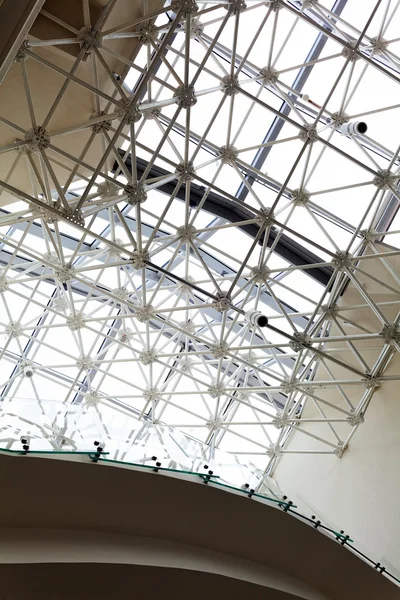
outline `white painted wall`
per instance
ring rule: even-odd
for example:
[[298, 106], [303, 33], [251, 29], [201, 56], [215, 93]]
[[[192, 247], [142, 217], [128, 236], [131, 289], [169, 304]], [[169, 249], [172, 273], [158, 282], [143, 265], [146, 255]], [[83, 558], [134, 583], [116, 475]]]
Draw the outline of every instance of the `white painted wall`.
[[[354, 539], [361, 550], [399, 575], [400, 571], [400, 381], [386, 381], [375, 391], [365, 416], [365, 421], [358, 427], [341, 459], [333, 455], [303, 454], [283, 454], [273, 474], [284, 492], [291, 498], [309, 515], [314, 513], [334, 529], [343, 529]], [[289, 443], [287, 450], [322, 450], [321, 443], [296, 430]], [[365, 287], [379, 302], [399, 300], [399, 295], [388, 294], [365, 278]], [[400, 355], [395, 353], [384, 375], [400, 375]], [[357, 298], [354, 290], [350, 287], [344, 295], [341, 304], [362, 302], [361, 296]], [[357, 312], [355, 318], [369, 324], [372, 331], [379, 331], [379, 323], [373, 323], [367, 313]], [[321, 395], [340, 406], [346, 408], [335, 391], [321, 391]], [[301, 426], [317, 435], [327, 431], [325, 423]], [[304, 416], [311, 418], [319, 417], [314, 406], [308, 405]], [[374, 341], [364, 355], [378, 351], [378, 344]], [[399, 309], [399, 305], [390, 307], [392, 319]], [[337, 430], [345, 436], [345, 424], [339, 424]], [[351, 355], [345, 351], [341, 360], [349, 361]], [[318, 379], [326, 379], [326, 372], [318, 371]], [[374, 264], [374, 275], [383, 266]], [[350, 389], [349, 393], [357, 394], [357, 390]], [[392, 278], [389, 285], [395, 285]]]
[[[400, 573], [400, 388], [397, 382], [385, 387], [385, 393], [377, 391], [370, 406], [366, 420], [358, 429], [342, 459], [329, 455], [291, 455], [283, 456], [274, 474], [282, 489], [297, 501], [303, 498], [311, 511], [327, 520], [330, 526], [345, 530], [369, 556], [387, 565], [392, 565]], [[310, 447], [310, 441], [297, 432], [293, 439], [299, 449], [302, 445]], [[303, 504], [303, 510], [308, 509]]]

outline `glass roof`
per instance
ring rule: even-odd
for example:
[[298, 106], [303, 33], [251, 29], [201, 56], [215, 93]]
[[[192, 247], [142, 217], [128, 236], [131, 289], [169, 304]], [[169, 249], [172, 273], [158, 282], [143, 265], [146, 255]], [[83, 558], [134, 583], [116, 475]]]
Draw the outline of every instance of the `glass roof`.
[[[118, 0], [107, 5], [115, 21], [88, 22], [70, 35], [80, 51], [74, 60], [63, 55], [62, 40], [40, 40], [30, 35], [2, 85], [3, 94], [18, 96], [18, 111], [11, 102], [0, 106], [1, 147], [0, 273], [0, 447], [19, 447], [21, 436], [30, 436], [32, 447], [85, 449], [101, 438], [113, 458], [129, 460], [140, 431], [138, 423], [172, 428], [189, 440], [236, 455], [271, 474], [279, 457], [288, 452], [294, 427], [319, 443], [303, 451], [341, 455], [364, 417], [375, 386], [383, 384], [392, 350], [400, 350], [398, 336], [399, 277], [395, 260], [399, 252], [398, 127], [400, 104], [399, 7], [396, 1], [279, 1], [143, 2], [138, 15], [130, 22], [118, 20]], [[40, 73], [55, 72], [55, 85], [47, 92], [36, 83]], [[305, 421], [304, 409], [311, 404], [319, 414]], [[260, 326], [260, 315], [268, 318], [268, 326]], [[59, 124], [66, 114], [69, 125]]]

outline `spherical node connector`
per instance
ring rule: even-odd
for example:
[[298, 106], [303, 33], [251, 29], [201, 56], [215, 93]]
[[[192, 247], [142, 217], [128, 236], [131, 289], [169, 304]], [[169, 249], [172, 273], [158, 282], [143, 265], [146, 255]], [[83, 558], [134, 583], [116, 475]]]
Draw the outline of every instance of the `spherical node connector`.
[[332, 266], [338, 270], [338, 271], [342, 271], [348, 269], [352, 267], [353, 259], [353, 257], [347, 252], [336, 252], [336, 256], [331, 262]]
[[5, 329], [5, 333], [11, 338], [18, 338], [22, 333], [22, 326], [20, 322], [11, 322], [6, 325]]
[[181, 372], [186, 373], [191, 373], [194, 363], [194, 361], [190, 358], [183, 358], [179, 363], [180, 368]]
[[118, 195], [120, 188], [117, 184], [108, 180], [102, 181], [97, 187], [97, 195], [102, 199], [106, 199], [111, 198]]
[[148, 388], [143, 391], [143, 398], [148, 402], [154, 402], [161, 399], [161, 394], [158, 388]]
[[381, 170], [378, 174], [373, 180], [373, 184], [379, 189], [382, 189], [387, 187], [391, 184], [395, 183], [396, 178], [397, 177], [388, 170]]
[[161, 110], [155, 107], [151, 107], [153, 108], [149, 108], [142, 110], [141, 111], [141, 115], [142, 113], [144, 119], [147, 120], [154, 120], [159, 118], [161, 114]]
[[378, 378], [374, 378], [374, 377], [369, 376], [362, 380], [366, 389], [368, 390], [372, 390], [377, 388], [380, 386], [380, 382]]
[[143, 351], [139, 353], [139, 360], [143, 365], [147, 366], [154, 363], [158, 361], [158, 355], [154, 349], [149, 349], [151, 350], [143, 350]]
[[144, 306], [135, 308], [134, 316], [138, 321], [143, 323], [149, 321], [155, 314], [155, 310], [152, 305], [146, 305], [148, 306]]
[[400, 329], [394, 324], [390, 325], [384, 325], [382, 329], [379, 334], [385, 343], [392, 346], [396, 343], [400, 343]]
[[227, 343], [222, 343], [220, 344], [210, 345], [210, 350], [212, 354], [215, 358], [223, 358], [227, 356], [229, 352], [229, 347]]
[[118, 338], [118, 342], [129, 344], [131, 340], [132, 340], [134, 336], [133, 331], [129, 328], [126, 328], [122, 329]]
[[60, 261], [59, 255], [54, 251], [50, 251], [42, 254], [42, 257], [45, 262], [49, 262], [53, 265], [59, 266], [61, 264]]
[[360, 236], [367, 242], [374, 242], [377, 237], [377, 231], [373, 229], [365, 229], [360, 231]]
[[117, 298], [123, 302], [127, 301], [129, 297], [129, 291], [124, 287], [119, 287], [121, 288], [116, 288], [112, 290], [112, 294]]
[[257, 356], [254, 352], [250, 351], [246, 353], [241, 355], [240, 358], [246, 363], [248, 363], [253, 366], [255, 365], [255, 361], [257, 357]]
[[222, 313], [230, 309], [232, 305], [231, 297], [228, 294], [228, 292], [217, 292], [216, 297], [217, 295], [217, 300], [214, 300], [212, 303], [213, 308], [217, 311]]
[[266, 449], [266, 454], [270, 457], [272, 458], [277, 457], [282, 455], [282, 447], [279, 445], [275, 444], [271, 444], [267, 450]]
[[223, 5], [224, 8], [232, 12], [232, 14], [236, 14], [246, 10], [247, 6], [244, 0], [229, 0], [229, 2]]
[[344, 453], [347, 448], [347, 446], [344, 442], [340, 441], [337, 445], [334, 451], [334, 453], [338, 458], [342, 458], [342, 457]]
[[0, 275], [0, 292], [6, 292], [9, 288], [9, 281], [7, 277], [5, 275], [1, 274]]
[[316, 139], [318, 134], [316, 129], [311, 125], [307, 125], [304, 130], [300, 131], [299, 135], [299, 139], [304, 142], [308, 140], [312, 141]]
[[350, 118], [346, 113], [338, 111], [338, 112], [333, 113], [330, 119], [332, 126], [336, 127], [340, 127], [345, 124], [349, 122]]
[[25, 40], [20, 47], [15, 57], [14, 61], [18, 63], [28, 59], [29, 57], [26, 53], [26, 51], [29, 47], [29, 41]]
[[272, 422], [273, 426], [278, 429], [281, 429], [289, 425], [291, 423], [290, 422], [287, 418], [283, 417], [277, 417], [272, 420]]
[[67, 324], [68, 328], [72, 331], [76, 331], [85, 327], [86, 323], [86, 320], [84, 314], [80, 312], [78, 312], [74, 314], [76, 315], [72, 315], [68, 317], [67, 318]]
[[81, 356], [76, 360], [76, 364], [79, 369], [88, 370], [92, 369], [94, 367], [95, 363], [92, 357], [88, 356]]
[[190, 225], [184, 226], [179, 226], [176, 233], [178, 238], [183, 242], [188, 242], [192, 240], [196, 237], [197, 231], [197, 230], [194, 226], [189, 224]]
[[84, 401], [86, 405], [91, 406], [97, 406], [100, 401], [101, 397], [98, 391], [93, 390], [86, 393], [84, 397]]
[[64, 312], [68, 309], [68, 304], [66, 299], [63, 295], [55, 298], [54, 299], [52, 305], [53, 309], [59, 312]]
[[269, 0], [271, 1], [267, 2], [267, 5], [274, 13], [282, 8], [281, 1], [279, 0]]
[[[108, 132], [111, 129], [112, 125], [112, 121], [108, 120], [104, 120], [97, 123], [93, 124], [91, 128], [94, 133], [97, 134], [104, 132]], [[103, 111], [98, 114], [92, 114], [90, 118], [103, 117], [106, 113]]]
[[357, 51], [353, 48], [345, 47], [341, 52], [344, 57], [352, 62], [356, 61], [360, 59], [360, 56]]
[[308, 191], [305, 189], [295, 189], [290, 195], [291, 198], [293, 202], [296, 206], [304, 206], [308, 203], [310, 199], [310, 195]]
[[126, 108], [122, 109], [121, 114], [120, 120], [123, 120], [130, 124], [139, 122], [143, 117], [143, 113], [140, 109], [140, 105], [134, 105], [126, 104]]
[[195, 14], [198, 12], [199, 8], [195, 0], [178, 0], [177, 5], [177, 9], [181, 9], [182, 13], [182, 16], [185, 17], [189, 15]]
[[124, 192], [126, 195], [126, 201], [128, 205], [135, 206], [138, 204], [143, 204], [147, 199], [147, 193], [144, 188], [143, 184], [133, 185], [129, 184], [124, 188]]
[[216, 419], [210, 419], [206, 421], [206, 426], [210, 431], [214, 431], [219, 429], [221, 426], [223, 422], [223, 420], [219, 418], [214, 418]]
[[94, 367], [95, 363], [92, 357], [88, 356], [80, 356], [76, 361], [76, 365], [81, 369], [88, 370], [92, 369]]
[[278, 79], [279, 73], [277, 70], [271, 67], [265, 67], [260, 70], [260, 78], [262, 82], [264, 85], [276, 83]]
[[[190, 38], [192, 39], [201, 38], [204, 32], [204, 24], [197, 18], [193, 18], [190, 22]], [[184, 22], [183, 24], [183, 28], [186, 32], [186, 22]]]
[[136, 32], [138, 35], [138, 42], [144, 45], [150, 44], [152, 42], [156, 41], [157, 37], [157, 33], [155, 25], [150, 21], [145, 21], [137, 25]]
[[301, 351], [304, 348], [308, 348], [310, 339], [308, 335], [307, 335], [303, 333], [297, 332], [293, 334], [293, 339], [289, 343], [290, 348], [294, 351], [297, 352]]
[[46, 129], [41, 126], [38, 126], [26, 132], [25, 137], [27, 144], [28, 149], [32, 152], [38, 153], [42, 150], [45, 150], [49, 147], [51, 140], [50, 136], [46, 130]]
[[[281, 391], [285, 394], [289, 395], [289, 394], [298, 390], [296, 383], [292, 380], [288, 378], [288, 379], [283, 380], [281, 387]], [[300, 350], [303, 346], [302, 344], [299, 340], [298, 345], [298, 346]], [[304, 335], [302, 334], [296, 334], [299, 336], [298, 338], [300, 341], [300, 336]], [[293, 342], [296, 343], [298, 342]]]
[[85, 225], [85, 222], [82, 210], [66, 211], [62, 211], [62, 212], [65, 219], [75, 225], [82, 227]]
[[58, 267], [54, 269], [54, 275], [55, 279], [61, 283], [65, 283], [74, 279], [76, 274], [75, 269], [71, 263], [68, 263], [63, 266]]
[[194, 169], [193, 163], [194, 162], [191, 161], [187, 162], [183, 162], [179, 163], [176, 169], [176, 172], [179, 173], [179, 179], [184, 182], [194, 181], [195, 177], [196, 177], [196, 173]]
[[149, 254], [147, 251], [143, 250], [134, 250], [131, 255], [131, 264], [133, 268], [138, 270], [144, 268], [147, 266], [145, 261], [149, 261]]
[[192, 85], [184, 86], [186, 85], [181, 85], [176, 88], [174, 95], [176, 102], [180, 108], [186, 109], [196, 104], [197, 100], [195, 93], [194, 86]]
[[339, 310], [337, 306], [331, 306], [325, 305], [321, 307], [322, 312], [327, 320], [334, 320], [337, 316], [339, 314]]
[[189, 319], [190, 320], [183, 321], [179, 323], [179, 327], [187, 334], [189, 335], [193, 335], [196, 331], [196, 325], [193, 321]]
[[372, 48], [375, 55], [378, 55], [383, 53], [387, 50], [389, 43], [389, 41], [385, 40], [382, 38], [376, 36], [376, 37], [371, 38], [371, 48]]
[[215, 399], [218, 398], [224, 394], [226, 390], [225, 389], [221, 383], [214, 383], [208, 387], [207, 391], [210, 396]]
[[239, 89], [238, 78], [235, 74], [234, 76], [226, 75], [221, 80], [221, 89], [223, 93], [229, 96], [235, 95], [235, 94], [239, 93]]
[[102, 38], [94, 28], [87, 28], [85, 27], [78, 31], [77, 37], [78, 37], [80, 41], [80, 45], [86, 52], [88, 55], [92, 52], [94, 48], [100, 48], [102, 45]]
[[360, 414], [352, 414], [346, 418], [346, 420], [349, 424], [350, 426], [354, 427], [359, 425], [363, 423], [364, 421], [364, 417], [362, 413]]
[[238, 151], [234, 146], [230, 145], [231, 146], [222, 146], [222, 147], [218, 149], [218, 157], [222, 164], [230, 164], [230, 165], [234, 164], [238, 156]]
[[252, 278], [255, 283], [264, 283], [266, 282], [268, 278], [270, 273], [270, 269], [268, 267], [264, 266], [258, 267], [260, 266], [255, 266], [250, 269], [250, 273]]
[[266, 229], [268, 227], [274, 224], [275, 216], [269, 207], [260, 210], [261, 214], [257, 219], [260, 228]]

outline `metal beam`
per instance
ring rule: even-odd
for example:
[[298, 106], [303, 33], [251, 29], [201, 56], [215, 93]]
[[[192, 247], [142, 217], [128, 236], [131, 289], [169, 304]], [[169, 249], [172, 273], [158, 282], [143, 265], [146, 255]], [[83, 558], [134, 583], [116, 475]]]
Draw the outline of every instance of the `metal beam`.
[[0, 85], [12, 64], [32, 25], [44, 4], [46, 0], [4, 0], [0, 5]]
[[[254, 214], [249, 210], [235, 205], [227, 199], [211, 190], [203, 204], [204, 210], [216, 216], [221, 217], [232, 223], [254, 219]], [[321, 263], [325, 261], [288, 236], [283, 234], [276, 245], [275, 252], [291, 264], [298, 266]], [[332, 267], [315, 267], [303, 271], [323, 285], [327, 285], [333, 272]], [[191, 181], [190, 188], [190, 203], [192, 207], [197, 207], [203, 199], [205, 188]], [[258, 235], [259, 229], [258, 224], [244, 224], [237, 227], [253, 238]], [[154, 164], [147, 177], [152, 178], [171, 175], [168, 171]], [[157, 189], [168, 195], [172, 195], [176, 182], [172, 181], [164, 184]], [[137, 157], [137, 172], [139, 177], [143, 174], [147, 166], [147, 162]], [[185, 202], [186, 186], [184, 182], [175, 198]], [[278, 233], [277, 229], [271, 228], [267, 245], [271, 247]], [[131, 158], [129, 154], [125, 160], [126, 167], [131, 170]], [[120, 168], [116, 161], [113, 166], [113, 173]], [[260, 237], [259, 245], [263, 244], [263, 236]], [[120, 150], [121, 156], [125, 156], [125, 152]]]
[[[315, 42], [307, 56], [304, 62], [311, 62], [319, 58], [328, 40], [327, 36], [322, 32], [318, 34]], [[276, 141], [285, 123], [284, 117], [276, 116], [262, 143], [265, 144]], [[301, 68], [291, 87], [300, 93], [304, 87], [312, 71], [314, 65], [310, 65]], [[257, 170], [261, 170], [273, 146], [266, 146], [258, 151], [252, 164]], [[347, 3], [347, 0], [337, 0], [332, 9], [337, 15], [341, 14]], [[247, 187], [242, 183], [236, 195], [242, 200], [245, 200], [249, 191]], [[281, 106], [279, 112], [284, 116], [288, 116], [292, 109], [289, 103], [284, 101]], [[247, 179], [250, 185], [254, 184], [255, 179], [252, 175], [248, 175]], [[296, 100], [296, 95], [288, 94], [292, 102]]]

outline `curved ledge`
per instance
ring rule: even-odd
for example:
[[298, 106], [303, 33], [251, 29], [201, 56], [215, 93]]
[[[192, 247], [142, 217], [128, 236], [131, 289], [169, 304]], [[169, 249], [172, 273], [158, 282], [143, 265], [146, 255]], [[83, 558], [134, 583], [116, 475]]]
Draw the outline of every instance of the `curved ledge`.
[[[28, 562], [29, 546], [43, 559], [45, 551], [50, 559], [54, 548], [53, 558], [66, 564], [68, 553], [71, 560], [78, 538], [83, 543], [82, 552], [97, 541], [96, 561], [110, 563], [107, 557], [112, 553], [125, 556], [125, 561], [144, 567], [152, 561], [158, 566], [194, 570], [194, 566], [202, 572], [241, 580], [285, 594], [282, 598], [305, 598], [309, 600], [375, 600], [380, 597], [390, 600], [399, 598], [399, 589], [339, 544], [282, 511], [234, 493], [164, 474], [114, 467], [103, 464], [87, 464], [59, 459], [0, 455], [0, 523], [2, 543], [0, 549], [2, 563]], [[85, 560], [76, 550], [75, 557], [80, 562], [92, 562], [91, 556]], [[32, 530], [40, 530], [43, 541], [40, 555], [40, 535]], [[25, 548], [26, 556], [15, 557]]]

